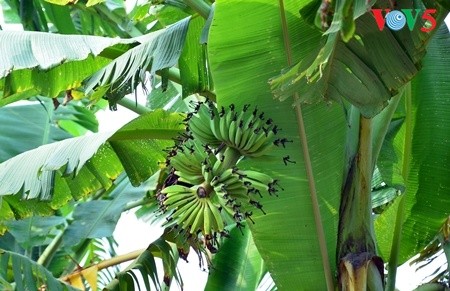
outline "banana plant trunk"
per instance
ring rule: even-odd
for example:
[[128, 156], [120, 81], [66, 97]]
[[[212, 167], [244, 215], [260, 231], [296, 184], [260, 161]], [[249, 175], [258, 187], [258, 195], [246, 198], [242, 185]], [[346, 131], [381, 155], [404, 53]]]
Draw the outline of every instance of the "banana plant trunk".
[[339, 289], [347, 291], [358, 290], [383, 290], [384, 286], [384, 272], [382, 259], [376, 255], [376, 247], [372, 217], [371, 196], [371, 181], [373, 172], [371, 135], [372, 129], [372, 119], [370, 119], [360, 116], [359, 121], [359, 130], [357, 151], [352, 160], [346, 180], [343, 187], [340, 210], [338, 242], [337, 250], [338, 274]]

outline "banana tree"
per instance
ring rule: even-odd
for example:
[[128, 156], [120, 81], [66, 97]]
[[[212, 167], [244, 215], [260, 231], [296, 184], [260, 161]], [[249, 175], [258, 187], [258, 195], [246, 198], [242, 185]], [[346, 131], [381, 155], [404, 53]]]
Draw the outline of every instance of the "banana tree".
[[[438, 236], [446, 246], [448, 237], [445, 226], [449, 214], [448, 151], [447, 109], [449, 32], [442, 24], [450, 6], [444, 1], [418, 1], [413, 3], [384, 1], [217, 1], [213, 4], [200, 1], [168, 1], [137, 6], [129, 13], [111, 2], [61, 3], [64, 7], [37, 0], [35, 9], [20, 10], [18, 2], [8, 1], [13, 14], [18, 12], [25, 29], [47, 31], [51, 27], [58, 32], [133, 37], [128, 39], [81, 35], [66, 35], [31, 32], [0, 32], [0, 105], [41, 95], [69, 105], [80, 97], [94, 105], [103, 96], [114, 110], [118, 103], [139, 112], [141, 116], [115, 133], [103, 133], [67, 139], [24, 152], [0, 164], [2, 211], [0, 227], [18, 241], [25, 231], [19, 221], [61, 227], [53, 241], [44, 240], [50, 252], [61, 246], [81, 259], [87, 246], [94, 239], [110, 236], [118, 217], [110, 218], [110, 208], [118, 213], [137, 206], [141, 215], [162, 218], [165, 234], [145, 251], [126, 257], [136, 260], [129, 269], [119, 273], [107, 288], [127, 288], [136, 277], [131, 269], [139, 269], [144, 276], [146, 288], [159, 287], [153, 256], [163, 257], [165, 284], [180, 278], [174, 267], [179, 256], [184, 258], [191, 247], [213, 267], [206, 288], [213, 290], [226, 283], [228, 289], [253, 290], [268, 270], [278, 289], [394, 290], [397, 266], [421, 251]], [[65, 269], [55, 273], [74, 286], [82, 286], [82, 277], [93, 288], [100, 263], [74, 271]], [[48, 273], [22, 282], [19, 274], [28, 264], [5, 256], [4, 265], [11, 265], [15, 277], [0, 274], [5, 281], [31, 285], [50, 277]], [[155, 88], [149, 94], [148, 108], [122, 98], [149, 77]], [[79, 232], [88, 209], [101, 214], [88, 232]], [[383, 18], [387, 8], [403, 15], [403, 29], [392, 30], [391, 16]], [[123, 171], [140, 195], [124, 195]], [[42, 257], [37, 261], [52, 270], [52, 258]], [[57, 218], [72, 213], [74, 222]], [[28, 218], [32, 214], [42, 216], [42, 221]], [[78, 201], [76, 205], [60, 208], [71, 201]], [[230, 264], [230, 256], [243, 259]], [[110, 20], [92, 18], [97, 13]], [[66, 17], [68, 24], [51, 13]], [[384, 273], [385, 262], [388, 269], [387, 280]], [[221, 268], [229, 268], [232, 272], [221, 272]]]

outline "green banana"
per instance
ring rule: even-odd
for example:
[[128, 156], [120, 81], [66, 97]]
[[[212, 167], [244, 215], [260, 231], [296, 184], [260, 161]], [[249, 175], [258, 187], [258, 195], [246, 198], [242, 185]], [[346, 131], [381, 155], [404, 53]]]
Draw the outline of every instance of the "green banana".
[[260, 183], [268, 185], [269, 183], [273, 183], [274, 179], [270, 176], [264, 173], [258, 171], [250, 170], [246, 170], [242, 172], [246, 175], [246, 179], [247, 179], [253, 182], [253, 181], [260, 182]]
[[210, 126], [211, 130], [216, 138], [217, 138], [217, 140], [221, 142], [225, 140], [224, 139], [221, 134], [220, 129], [220, 123], [221, 121], [224, 117], [221, 118], [217, 117], [209, 121]]
[[239, 122], [241, 121], [244, 114], [244, 113], [242, 110], [238, 116], [236, 111], [233, 113], [231, 122], [229, 128], [229, 144], [233, 146], [235, 146], [236, 142], [235, 143], [237, 131], [239, 130]]
[[210, 213], [209, 205], [207, 202], [204, 206], [203, 210], [204, 214], [203, 223], [204, 223], [203, 228], [203, 232], [206, 236], [207, 235], [211, 234], [212, 227], [214, 226], [214, 222], [211, 220], [214, 219], [214, 218], [211, 212]]
[[253, 131], [246, 128], [248, 127], [244, 126], [242, 130], [242, 132], [243, 132], [238, 144], [235, 146], [240, 150], [242, 150], [247, 143], [249, 138], [250, 138], [250, 135], [253, 134]]
[[195, 176], [178, 171], [175, 171], [175, 174], [180, 177], [178, 177], [178, 181], [180, 182], [184, 182], [189, 184], [196, 185], [201, 183], [204, 181], [204, 177], [201, 175], [195, 175]]
[[207, 144], [217, 144], [218, 142], [217, 138], [215, 136], [211, 130], [212, 129], [208, 126], [198, 124], [202, 121], [201, 120], [197, 118], [195, 118], [189, 122], [189, 127], [191, 131], [195, 138], [198, 138], [202, 143]]
[[164, 205], [168, 208], [166, 209], [175, 209], [180, 206], [185, 205], [183, 204], [189, 203], [196, 199], [195, 196], [189, 195], [182, 196], [178, 195], [170, 195], [172, 196], [168, 196], [166, 200], [163, 201]]
[[202, 173], [205, 181], [208, 183], [211, 181], [212, 177], [213, 177], [212, 172], [211, 166], [210, 166], [209, 163], [202, 165]]
[[190, 229], [190, 233], [194, 233], [198, 231], [199, 230], [203, 230], [204, 213], [205, 203], [204, 201], [200, 201], [201, 203], [200, 207], [199, 207], [197, 215], [196, 215], [194, 220], [191, 225]]
[[226, 143], [229, 143], [229, 123], [227, 122], [231, 121], [231, 115], [233, 114], [230, 109], [219, 121], [219, 130], [221, 137], [222, 141]]
[[216, 157], [215, 160], [212, 170], [212, 173], [215, 175], [219, 174], [218, 173], [218, 171], [222, 163], [219, 159], [218, 161]]
[[261, 136], [259, 134], [255, 134], [253, 130], [251, 130], [251, 131], [245, 144], [245, 145], [240, 148], [241, 152], [242, 154], [242, 152], [246, 153], [249, 149], [250, 148], [254, 145], [255, 141]]
[[208, 154], [203, 146], [203, 144], [197, 141], [192, 141], [193, 146], [194, 150], [194, 155], [195, 161], [192, 161], [192, 159], [190, 159], [190, 163], [194, 163], [194, 162], [198, 165], [202, 163], [208, 156]]
[[178, 222], [184, 220], [188, 211], [189, 211], [189, 214], [193, 208], [197, 207], [198, 201], [198, 199], [192, 199], [191, 201], [187, 202], [183, 205], [173, 210], [175, 210], [171, 215], [172, 218], [177, 220]]
[[237, 130], [238, 125], [237, 127], [236, 121], [232, 120], [230, 124], [229, 123], [228, 132], [228, 137], [227, 144], [231, 146], [235, 145], [234, 144], [235, 135]]
[[223, 231], [224, 227], [224, 222], [218, 209], [218, 208], [211, 203], [208, 203], [207, 207], [210, 210], [213, 217], [214, 221], [215, 230], [221, 232], [219, 231]]
[[[264, 132], [263, 132], [259, 134], [258, 138], [254, 141], [253, 145], [249, 147], [246, 151], [247, 153], [252, 154], [257, 153], [257, 152], [261, 147], [264, 143], [270, 140], [272, 136], [269, 134], [267, 137]], [[271, 141], [270, 143], [272, 143]]]
[[170, 159], [170, 163], [174, 169], [175, 168], [178, 171], [183, 172], [190, 175], [197, 175], [201, 174], [201, 169], [200, 164], [199, 162], [195, 163], [192, 163], [194, 162], [188, 160], [186, 156], [182, 153]]
[[249, 153], [248, 156], [256, 158], [256, 157], [260, 157], [264, 155], [265, 155], [272, 150], [273, 150], [274, 146], [272, 141], [270, 141], [265, 144], [262, 145], [257, 151]]
[[195, 205], [187, 209], [179, 216], [177, 220], [177, 224], [186, 231], [189, 232], [190, 232], [190, 226], [198, 213], [200, 207], [199, 206], [201, 205]]
[[249, 198], [248, 193], [248, 188], [244, 187], [241, 187], [241, 188], [234, 191], [232, 191], [231, 196], [235, 198], [247, 200]]
[[203, 216], [203, 203], [199, 203], [199, 205], [195, 205], [197, 206], [192, 208], [194, 208], [191, 213], [188, 216], [187, 215], [185, 220], [183, 220], [183, 228], [187, 230], [191, 233], [194, 233], [198, 230], [192, 227], [194, 223], [194, 221], [200, 216], [200, 212], [201, 210]]
[[243, 130], [242, 128], [238, 123], [236, 131], [233, 136], [234, 136], [233, 144], [235, 148], [239, 148], [239, 145], [242, 139], [243, 135]]
[[236, 178], [233, 175], [233, 170], [231, 169], [227, 169], [221, 173], [218, 180], [218, 183], [226, 184], [227, 183], [231, 180], [233, 180]]
[[244, 182], [236, 178], [236, 182], [228, 184], [225, 185], [225, 188], [228, 193], [230, 193], [232, 191], [237, 191], [244, 187], [243, 183]]
[[191, 189], [187, 187], [180, 185], [173, 185], [166, 187], [160, 191], [162, 192], [160, 193], [167, 194], [174, 193], [187, 192], [191, 192]]

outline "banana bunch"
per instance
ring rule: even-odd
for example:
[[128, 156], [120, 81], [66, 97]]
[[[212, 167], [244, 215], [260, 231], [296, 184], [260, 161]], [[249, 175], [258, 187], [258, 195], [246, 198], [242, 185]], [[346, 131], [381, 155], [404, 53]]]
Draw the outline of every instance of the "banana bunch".
[[166, 198], [163, 202], [167, 210], [172, 210], [170, 222], [178, 225], [192, 234], [196, 233], [200, 231], [205, 235], [209, 235], [215, 232], [222, 232], [225, 226], [218, 207], [213, 202], [208, 196], [204, 194], [207, 191], [201, 186], [188, 187], [179, 185], [173, 185], [163, 189], [161, 193], [165, 194]]
[[211, 119], [215, 119], [217, 110], [215, 110], [215, 106], [208, 102], [206, 106], [204, 103], [200, 103], [195, 107], [195, 111], [193, 113], [189, 113], [186, 121], [188, 121], [188, 127], [191, 132], [195, 138], [200, 140], [203, 144], [211, 146], [216, 146], [222, 142], [216, 138], [212, 131], [210, 124]]
[[207, 157], [206, 153], [199, 143], [195, 142], [192, 140], [188, 140], [174, 147], [178, 150], [176, 150], [174, 155], [170, 158], [169, 163], [176, 170], [174, 173], [178, 176], [178, 180], [182, 182], [188, 183], [194, 185], [199, 184], [203, 182], [202, 168], [201, 164]]
[[[187, 130], [178, 137], [175, 144], [172, 148], [167, 149], [168, 156], [166, 164], [175, 177], [170, 179], [159, 192], [158, 196], [161, 211], [167, 214], [167, 221], [166, 226], [176, 228], [179, 233], [186, 233], [188, 238], [198, 237], [201, 232], [205, 241], [205, 245], [210, 251], [216, 248], [216, 234], [225, 235], [227, 225], [235, 223], [239, 228], [243, 227], [243, 222], [247, 219], [253, 222], [251, 217], [255, 208], [265, 213], [259, 200], [266, 193], [276, 196], [278, 191], [283, 189], [279, 186], [278, 181], [266, 174], [257, 171], [240, 169], [236, 166], [243, 158], [248, 157], [256, 158], [268, 153], [273, 146], [283, 146], [290, 141], [285, 138], [276, 138], [279, 129], [270, 118], [266, 118], [263, 112], [259, 112], [257, 108], [250, 110], [250, 106], [246, 105], [238, 111], [233, 104], [227, 108], [221, 107], [219, 111], [212, 102], [195, 103], [194, 111], [188, 114], [185, 120]], [[285, 163], [292, 162], [287, 155]]]
[[227, 109], [222, 106], [219, 111], [212, 102], [204, 103], [198, 105], [196, 110], [193, 115], [189, 117], [188, 126], [194, 136], [199, 139], [205, 144], [216, 146], [221, 143], [225, 143], [228, 147], [232, 147], [238, 150], [243, 156], [254, 157], [259, 157], [268, 153], [273, 146], [276, 136], [280, 130], [269, 117], [267, 120], [263, 112], [259, 112], [257, 108], [250, 110], [250, 105], [245, 105], [240, 111], [232, 104]]

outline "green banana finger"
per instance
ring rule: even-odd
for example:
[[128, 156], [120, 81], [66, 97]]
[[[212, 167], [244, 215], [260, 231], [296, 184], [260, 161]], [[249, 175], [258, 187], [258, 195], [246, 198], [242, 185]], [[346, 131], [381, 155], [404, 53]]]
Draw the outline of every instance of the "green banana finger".
[[204, 214], [205, 203], [202, 201], [200, 202], [202, 202], [199, 208], [197, 215], [196, 215], [194, 220], [191, 225], [190, 229], [190, 233], [194, 233], [198, 231], [198, 230], [202, 230], [203, 226]]
[[163, 201], [163, 203], [169, 210], [171, 209], [175, 209], [187, 203], [189, 203], [196, 199], [196, 197], [191, 195], [177, 196], [172, 196], [174, 195], [167, 197], [167, 199]]
[[192, 210], [193, 208], [197, 207], [198, 201], [198, 199], [192, 199], [191, 201], [187, 202], [180, 207], [179, 207], [172, 213], [171, 217], [179, 222], [185, 219], [187, 214], [189, 214]]
[[172, 193], [185, 192], [189, 192], [193, 191], [189, 188], [181, 185], [171, 185], [161, 190], [161, 193], [166, 194]]
[[258, 171], [250, 170], [246, 170], [241, 172], [247, 177], [245, 178], [253, 182], [254, 181], [256, 181], [264, 184], [268, 184], [273, 182], [274, 180], [272, 177], [264, 173]]
[[218, 208], [211, 203], [208, 203], [207, 208], [209, 208], [210, 212], [211, 212], [215, 222], [214, 224], [215, 228], [216, 231], [220, 232], [224, 230], [224, 222], [218, 209]]
[[183, 228], [187, 230], [191, 233], [193, 233], [196, 231], [192, 226], [195, 220], [199, 215], [202, 208], [203, 203], [201, 203], [195, 206], [193, 208], [189, 215], [187, 215], [185, 220], [183, 220]]

